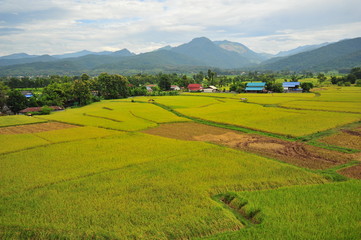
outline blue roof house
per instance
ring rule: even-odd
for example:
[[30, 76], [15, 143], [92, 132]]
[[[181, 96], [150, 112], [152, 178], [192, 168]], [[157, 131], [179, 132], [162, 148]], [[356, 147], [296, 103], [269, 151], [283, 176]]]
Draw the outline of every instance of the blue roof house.
[[245, 90], [247, 92], [265, 92], [265, 87], [266, 83], [264, 82], [250, 82], [252, 83], [247, 83]]
[[300, 88], [301, 83], [299, 82], [283, 82], [283, 85], [282, 83], [284, 90], [284, 92], [302, 92], [302, 88]]

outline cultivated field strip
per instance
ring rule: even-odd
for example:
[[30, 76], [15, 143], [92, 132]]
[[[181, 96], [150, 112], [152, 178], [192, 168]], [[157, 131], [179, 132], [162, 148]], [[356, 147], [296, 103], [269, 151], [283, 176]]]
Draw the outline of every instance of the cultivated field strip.
[[37, 123], [46, 122], [46, 120], [29, 117], [22, 115], [16, 115], [12, 116], [1, 116], [0, 123], [0, 127], [14, 126], [17, 125], [32, 124]]
[[151, 104], [145, 105], [138, 103], [119, 101], [106, 101], [94, 104], [76, 109], [71, 109], [56, 113], [46, 116], [42, 116], [42, 118], [56, 121], [67, 122], [71, 124], [78, 124], [86, 126], [100, 127], [117, 130], [126, 131], [136, 131], [156, 126], [160, 123], [189, 121], [188, 119], [182, 118]]

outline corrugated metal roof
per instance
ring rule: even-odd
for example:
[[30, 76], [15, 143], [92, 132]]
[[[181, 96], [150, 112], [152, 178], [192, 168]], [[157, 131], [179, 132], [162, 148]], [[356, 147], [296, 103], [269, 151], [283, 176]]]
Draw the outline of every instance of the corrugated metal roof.
[[248, 91], [261, 91], [265, 88], [261, 87], [246, 87], [245, 90]]
[[283, 87], [293, 87], [300, 86], [300, 82], [283, 82]]
[[247, 87], [263, 87], [267, 84], [264, 82], [257, 82], [253, 83], [247, 83]]

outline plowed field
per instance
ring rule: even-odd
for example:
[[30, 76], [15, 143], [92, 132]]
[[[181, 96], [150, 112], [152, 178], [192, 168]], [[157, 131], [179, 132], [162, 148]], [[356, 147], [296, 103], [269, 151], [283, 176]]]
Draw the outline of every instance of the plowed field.
[[352, 178], [361, 179], [361, 164], [358, 164], [358, 165], [347, 168], [342, 169], [337, 172], [348, 177]]
[[350, 129], [341, 130], [341, 132], [333, 135], [322, 138], [320, 141], [328, 144], [335, 145], [348, 148], [361, 150], [361, 127], [350, 130]]
[[73, 125], [56, 122], [49, 122], [45, 123], [33, 124], [27, 125], [23, 125], [7, 127], [0, 128], [0, 134], [22, 134], [35, 133], [61, 129], [77, 127], [78, 126]]
[[278, 159], [285, 162], [290, 163], [295, 165], [312, 169], [324, 169], [341, 164], [345, 163], [353, 159], [353, 155], [333, 151], [315, 147], [299, 142], [292, 142], [274, 138], [252, 134], [245, 134], [234, 131], [195, 123], [174, 123], [172, 124], [163, 124], [156, 128], [149, 129], [144, 131], [146, 133], [166, 137], [185, 140], [204, 141], [226, 146], [237, 149], [243, 150]]

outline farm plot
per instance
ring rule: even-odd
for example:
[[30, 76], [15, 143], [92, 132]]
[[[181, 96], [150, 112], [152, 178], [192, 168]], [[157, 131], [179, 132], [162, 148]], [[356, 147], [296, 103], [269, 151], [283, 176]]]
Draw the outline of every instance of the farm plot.
[[[166, 105], [175, 109], [182, 108], [190, 108], [188, 107], [202, 108], [206, 106], [222, 103], [226, 100], [211, 97], [207, 97], [197, 96], [197, 95], [192, 97], [190, 96], [173, 96], [151, 97], [137, 97], [133, 99], [137, 101], [142, 101], [146, 102], [151, 99], [162, 104]], [[131, 101], [128, 99], [126, 100], [122, 100], [125, 101]]]
[[47, 131], [56, 130], [60, 129], [77, 127], [77, 126], [56, 122], [48, 122], [46, 123], [42, 123], [27, 125], [22, 125], [7, 127], [0, 128], [0, 135], [3, 134], [21, 134], [34, 133]]
[[361, 127], [357, 127], [359, 128], [351, 129], [344, 129], [342, 130], [338, 133], [318, 139], [318, 141], [328, 144], [344, 147], [348, 148], [361, 150]]
[[1, 238], [13, 238], [30, 235], [34, 238], [65, 238], [76, 239], [80, 238], [143, 239], [180, 239], [211, 235], [222, 232], [238, 230], [244, 227], [233, 214], [212, 200], [210, 196], [228, 191], [236, 191], [273, 188], [298, 184], [307, 184], [326, 183], [325, 179], [316, 174], [258, 156], [200, 142], [193, 142], [169, 139], [137, 133], [127, 133], [99, 139], [90, 139], [72, 143], [63, 143], [44, 147], [40, 151], [36, 149], [4, 155], [1, 159], [0, 180], [1, 197], [0, 234]]
[[288, 163], [303, 167], [314, 169], [324, 169], [348, 162], [354, 158], [354, 156], [348, 154], [336, 152], [308, 145], [298, 142], [290, 142], [275, 138], [251, 134], [245, 134], [220, 128], [194, 123], [176, 123], [172, 124], [164, 124], [156, 128], [149, 129], [144, 131], [146, 133], [178, 139], [204, 141], [226, 146], [236, 149], [252, 152], [265, 156], [275, 158]]
[[359, 164], [357, 165], [345, 168], [342, 169], [337, 172], [348, 177], [357, 179], [361, 179], [361, 164]]
[[0, 140], [3, 144], [0, 145], [0, 154], [4, 154], [47, 145], [60, 142], [64, 142], [78, 140], [82, 139], [102, 137], [118, 134], [120, 133], [118, 131], [114, 131], [92, 127], [81, 127], [62, 123], [52, 122], [44, 123], [26, 125], [22, 125], [0, 128]]
[[234, 202], [247, 203], [241, 210], [247, 213], [255, 213], [259, 211], [256, 215], [261, 221], [261, 224], [254, 227], [246, 228], [236, 232], [216, 235], [205, 239], [223, 240], [224, 239], [230, 240], [247, 239], [293, 239], [297, 240], [306, 239], [312, 240], [327, 239], [359, 239], [361, 232], [360, 225], [361, 203], [361, 181], [347, 181], [349, 182], [327, 184], [315, 186], [298, 186], [290, 188], [289, 187], [273, 190], [262, 191], [242, 192], [237, 193]]
[[102, 101], [102, 102], [89, 105], [81, 108], [65, 110], [65, 111], [53, 113], [50, 115], [40, 117], [47, 119], [88, 126], [101, 127], [126, 131], [134, 131], [156, 126], [157, 126], [157, 123], [184, 121], [188, 121], [187, 119], [181, 118], [165, 110], [150, 104], [133, 103], [122, 101]]
[[333, 111], [346, 112], [361, 113], [361, 101], [359, 102], [344, 102], [328, 101], [324, 102], [320, 101], [297, 101], [299, 100], [280, 104], [280, 106], [287, 107], [287, 108], [306, 109], [316, 110]]
[[[301, 110], [285, 109], [273, 107], [264, 107], [256, 104], [244, 103], [234, 100], [228, 99], [222, 103], [205, 106], [200, 110], [200, 109], [196, 107], [180, 108], [176, 110], [185, 115], [207, 120], [239, 126], [278, 134], [295, 136], [297, 137], [311, 134], [317, 132], [344, 125], [352, 122], [359, 121], [361, 114], [342, 113], [334, 112], [324, 112], [305, 110]], [[166, 104], [161, 98], [157, 101], [164, 104]], [[200, 97], [188, 97], [194, 99], [195, 102]]]
[[35, 123], [46, 122], [46, 120], [39, 119], [22, 115], [16, 115], [12, 116], [1, 116], [0, 119], [0, 127], [11, 126], [27, 124], [31, 124]]

